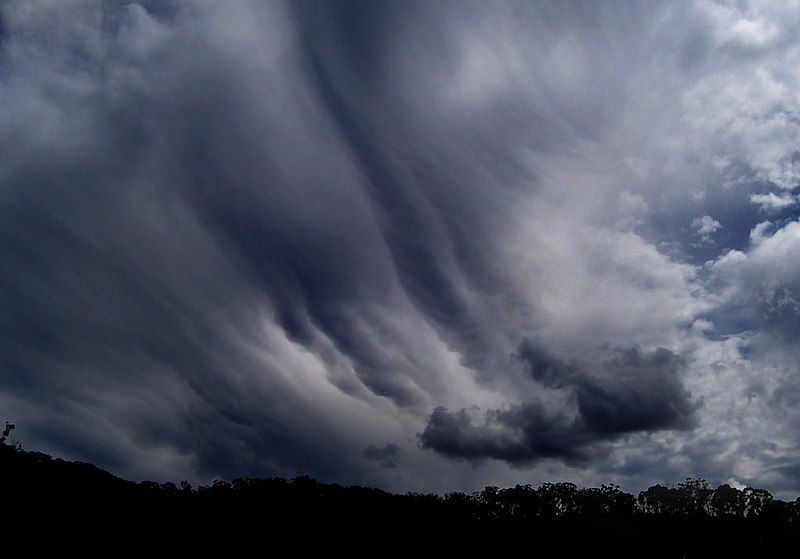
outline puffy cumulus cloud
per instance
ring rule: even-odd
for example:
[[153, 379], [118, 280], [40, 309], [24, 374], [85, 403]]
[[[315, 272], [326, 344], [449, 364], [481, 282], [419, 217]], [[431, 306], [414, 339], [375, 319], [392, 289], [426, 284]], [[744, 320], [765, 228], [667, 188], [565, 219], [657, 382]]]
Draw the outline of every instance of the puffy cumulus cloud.
[[[796, 374], [800, 359], [797, 349], [800, 290], [797, 281], [800, 263], [800, 222], [793, 220], [776, 223], [767, 221], [756, 224], [751, 231], [749, 245], [742, 251], [732, 250], [707, 263], [709, 277], [707, 284], [718, 303], [707, 316], [705, 331], [708, 339], [696, 343], [694, 350], [696, 373], [688, 384], [693, 393], [703, 392], [706, 428], [701, 439], [680, 442], [691, 445], [694, 460], [705, 463], [717, 478], [731, 471], [735, 478], [751, 485], [768, 484], [788, 498], [797, 492], [797, 466], [800, 461], [800, 450], [796, 442], [796, 433], [800, 423], [800, 389]], [[708, 456], [701, 450], [706, 444], [719, 449]]]
[[[794, 332], [786, 330], [800, 313], [800, 303], [798, 299], [798, 274], [800, 270], [800, 222], [793, 220], [777, 228], [772, 222], [763, 222], [756, 225], [751, 232], [751, 245], [747, 251], [730, 251], [709, 264], [709, 268], [721, 287], [726, 305], [737, 307], [740, 311], [749, 310], [755, 320], [760, 320], [754, 326], [766, 327], [770, 325], [776, 326], [774, 334], [793, 336]], [[717, 309], [722, 313], [726, 306]]]
[[691, 224], [697, 235], [701, 238], [703, 242], [713, 242], [711, 237], [714, 233], [723, 228], [720, 222], [707, 215], [705, 215], [700, 218], [695, 218]]
[[0, 352], [0, 411], [16, 420], [23, 443], [67, 456], [92, 461], [131, 477], [192, 477], [306, 473], [328, 480], [377, 484], [394, 489], [447, 489], [550, 479], [637, 484], [703, 474], [714, 480], [767, 481], [783, 491], [797, 487], [793, 374], [797, 300], [796, 193], [798, 175], [798, 6], [785, 2], [664, 4], [348, 2], [9, 0], [0, 6]]

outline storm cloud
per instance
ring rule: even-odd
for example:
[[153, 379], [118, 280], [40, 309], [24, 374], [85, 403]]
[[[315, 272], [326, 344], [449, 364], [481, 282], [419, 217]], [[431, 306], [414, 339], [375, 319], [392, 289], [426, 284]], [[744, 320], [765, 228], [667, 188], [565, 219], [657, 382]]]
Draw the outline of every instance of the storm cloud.
[[564, 363], [527, 341], [519, 353], [534, 380], [548, 388], [566, 391], [566, 397], [559, 395], [565, 402], [555, 411], [549, 411], [542, 402], [529, 402], [502, 410], [489, 410], [480, 425], [475, 425], [466, 409], [454, 414], [441, 407], [435, 409], [421, 438], [424, 446], [454, 457], [471, 459], [494, 458], [517, 464], [526, 464], [542, 458], [560, 458], [570, 462], [585, 463], [608, 450], [603, 443], [637, 431], [680, 430], [694, 427], [694, 412], [698, 406], [681, 384], [679, 373], [684, 367], [685, 361], [665, 348], [659, 348], [648, 354], [643, 354], [637, 346], [627, 349], [607, 348], [597, 362], [589, 364], [572, 362]]
[[211, 479], [216, 476], [310, 474], [326, 481], [367, 483], [398, 490], [439, 490], [563, 478], [589, 483], [614, 481], [630, 488], [694, 475], [791, 492], [800, 488], [798, 345], [798, 180], [800, 10], [791, 3], [369, 2], [10, 0], [0, 4], [0, 414], [14, 420], [23, 445], [98, 464], [130, 477]]

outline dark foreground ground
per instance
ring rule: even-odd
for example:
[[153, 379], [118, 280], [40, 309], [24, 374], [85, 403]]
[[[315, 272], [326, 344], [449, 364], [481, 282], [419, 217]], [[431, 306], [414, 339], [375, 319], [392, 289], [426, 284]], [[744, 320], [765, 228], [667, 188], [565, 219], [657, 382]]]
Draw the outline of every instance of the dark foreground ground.
[[396, 495], [375, 489], [322, 484], [308, 478], [243, 478], [196, 488], [183, 484], [126, 481], [88, 464], [70, 462], [0, 444], [0, 523], [7, 550], [12, 542], [28, 552], [95, 553], [201, 553], [214, 556], [292, 557], [305, 552], [377, 556], [414, 554], [451, 556], [456, 554], [485, 555], [500, 553], [522, 557], [800, 557], [800, 499], [790, 503], [776, 500], [767, 491], [752, 489], [740, 491], [724, 485], [711, 490], [703, 480], [688, 480], [677, 487], [654, 486], [634, 497], [613, 486], [581, 489], [568, 483], [498, 489], [491, 486], [476, 494], [453, 493], [443, 496], [414, 494]]

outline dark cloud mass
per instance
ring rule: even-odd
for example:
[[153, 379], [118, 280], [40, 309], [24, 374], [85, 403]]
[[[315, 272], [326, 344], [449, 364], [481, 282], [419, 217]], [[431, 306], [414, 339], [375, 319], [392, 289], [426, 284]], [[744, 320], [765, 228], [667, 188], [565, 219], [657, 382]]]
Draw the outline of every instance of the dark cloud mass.
[[371, 444], [365, 448], [363, 454], [365, 458], [376, 462], [383, 468], [393, 469], [397, 468], [400, 451], [400, 447], [394, 443], [390, 443], [380, 447]]
[[564, 363], [527, 341], [519, 353], [532, 377], [546, 387], [567, 390], [570, 406], [555, 413], [547, 411], [541, 403], [526, 403], [503, 410], [489, 410], [479, 425], [475, 425], [465, 409], [453, 414], [441, 406], [435, 409], [421, 438], [424, 446], [454, 457], [472, 459], [493, 458], [523, 465], [542, 458], [559, 458], [580, 463], [605, 450], [602, 444], [629, 433], [667, 429], [687, 429], [694, 426], [694, 413], [697, 407], [680, 382], [679, 372], [685, 364], [684, 360], [665, 348], [659, 348], [649, 354], [643, 354], [637, 346], [627, 349], [607, 349], [597, 362], [592, 364]]
[[589, 483], [615, 481], [631, 487], [693, 475], [791, 492], [800, 489], [797, 274], [800, 269], [798, 106], [800, 11], [790, 3], [381, 2], [9, 0], [0, 4], [0, 414], [14, 419], [24, 445], [103, 466], [128, 477], [209, 479], [215, 476], [309, 474], [327, 481], [367, 483], [398, 490], [439, 490], [563, 478]]

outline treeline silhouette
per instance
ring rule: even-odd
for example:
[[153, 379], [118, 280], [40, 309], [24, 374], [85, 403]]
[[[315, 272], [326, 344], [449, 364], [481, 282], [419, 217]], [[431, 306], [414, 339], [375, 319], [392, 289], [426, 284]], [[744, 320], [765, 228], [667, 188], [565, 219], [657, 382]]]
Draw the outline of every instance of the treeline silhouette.
[[800, 498], [790, 503], [774, 498], [767, 490], [749, 488], [742, 490], [723, 484], [713, 490], [704, 479], [688, 479], [674, 487], [655, 485], [634, 496], [613, 485], [582, 489], [571, 483], [546, 483], [536, 488], [526, 484], [508, 488], [488, 487], [476, 493], [453, 492], [442, 495], [413, 493], [393, 494], [379, 489], [320, 483], [306, 476], [291, 478], [240, 478], [194, 487], [187, 483], [130, 482], [89, 464], [66, 461], [4, 443], [0, 440], [0, 472], [4, 513], [12, 509], [21, 526], [56, 526], [74, 536], [76, 525], [123, 539], [134, 533], [144, 538], [165, 530], [181, 532], [184, 551], [190, 543], [200, 547], [242, 545], [250, 535], [273, 550], [308, 551], [328, 550], [414, 552], [422, 550], [445, 552], [483, 552], [525, 549], [531, 557], [745, 557], [795, 557], [800, 533]]

